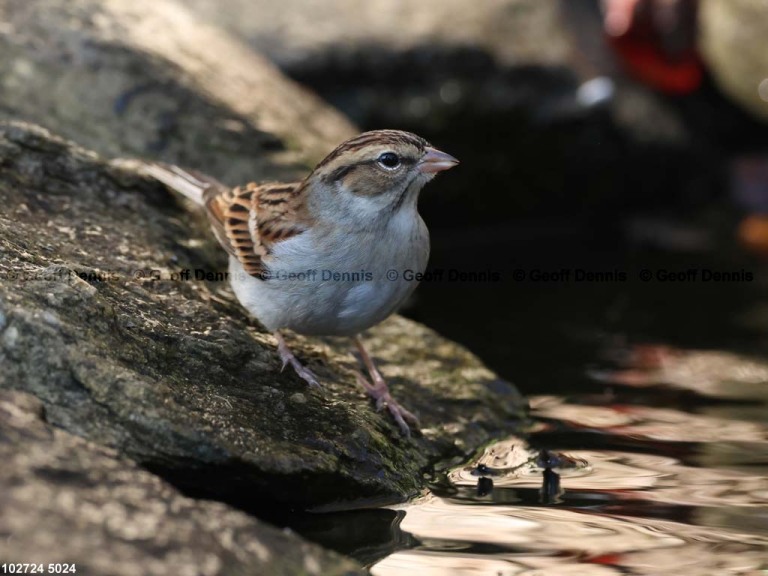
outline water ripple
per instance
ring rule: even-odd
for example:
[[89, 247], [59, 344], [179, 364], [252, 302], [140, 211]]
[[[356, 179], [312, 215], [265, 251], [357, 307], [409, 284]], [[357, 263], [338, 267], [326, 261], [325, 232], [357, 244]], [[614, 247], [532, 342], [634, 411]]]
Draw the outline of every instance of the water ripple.
[[[683, 351], [663, 346], [645, 346], [626, 350], [619, 358], [620, 369], [596, 372], [597, 377], [615, 387], [602, 396], [559, 397], [542, 395], [531, 399], [532, 416], [539, 422], [528, 441], [512, 437], [487, 447], [467, 465], [450, 471], [423, 500], [399, 508], [404, 515], [398, 529], [415, 543], [408, 549], [394, 552], [371, 567], [375, 576], [417, 573], [421, 576], [554, 574], [559, 575], [657, 574], [668, 573], [703, 575], [742, 574], [752, 576], [768, 573], [768, 425], [764, 416], [768, 397], [768, 365], [728, 353]], [[680, 389], [697, 396], [678, 396], [676, 405], [663, 390]], [[631, 395], [633, 390], [649, 390], [644, 396]]]

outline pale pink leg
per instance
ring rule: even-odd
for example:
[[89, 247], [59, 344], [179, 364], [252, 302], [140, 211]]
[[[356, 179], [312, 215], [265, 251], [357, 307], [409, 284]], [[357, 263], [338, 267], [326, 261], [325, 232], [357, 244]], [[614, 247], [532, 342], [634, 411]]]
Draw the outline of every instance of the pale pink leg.
[[391, 395], [387, 385], [364, 346], [362, 340], [358, 335], [354, 339], [363, 361], [368, 371], [373, 384], [372, 384], [360, 373], [356, 374], [358, 382], [364, 387], [366, 391], [376, 402], [377, 410], [382, 410], [386, 407], [392, 415], [404, 435], [410, 436], [410, 429], [406, 421], [407, 420], [418, 427], [420, 422], [417, 417], [398, 403]]
[[282, 370], [289, 364], [292, 366], [297, 375], [306, 381], [311, 387], [320, 387], [318, 379], [310, 370], [303, 366], [291, 351], [281, 334], [277, 331], [273, 333], [278, 342], [278, 352], [283, 363]]

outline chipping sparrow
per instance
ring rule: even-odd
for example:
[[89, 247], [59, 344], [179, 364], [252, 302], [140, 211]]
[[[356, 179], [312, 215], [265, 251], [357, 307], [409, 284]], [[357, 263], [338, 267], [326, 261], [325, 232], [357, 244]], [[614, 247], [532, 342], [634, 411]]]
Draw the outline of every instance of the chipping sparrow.
[[384, 380], [364, 346], [358, 333], [388, 318], [413, 291], [418, 282], [405, 272], [422, 273], [427, 265], [430, 244], [427, 228], [416, 210], [419, 190], [439, 172], [457, 165], [458, 160], [431, 147], [421, 137], [402, 131], [381, 130], [364, 133], [343, 143], [321, 161], [303, 182], [250, 184], [232, 189], [200, 174], [186, 172], [172, 166], [153, 164], [146, 167], [146, 172], [204, 207], [218, 240], [229, 254], [229, 279], [239, 302], [275, 335], [283, 367], [290, 363], [297, 374], [312, 386], [319, 386], [316, 376], [301, 364], [290, 350], [279, 331], [286, 328], [305, 335], [352, 335], [372, 381], [357, 372], [357, 379], [381, 410], [386, 405], [405, 435], [410, 433], [406, 420], [418, 425], [416, 417], [393, 399]]

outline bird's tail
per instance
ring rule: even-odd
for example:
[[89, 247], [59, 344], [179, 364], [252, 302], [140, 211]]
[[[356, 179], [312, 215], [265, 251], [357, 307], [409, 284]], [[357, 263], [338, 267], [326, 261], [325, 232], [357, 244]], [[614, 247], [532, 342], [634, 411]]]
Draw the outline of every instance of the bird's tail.
[[170, 164], [158, 163], [145, 163], [142, 170], [146, 174], [153, 177], [175, 191], [183, 195], [199, 205], [204, 205], [211, 192], [215, 193], [225, 189], [225, 185], [210, 177], [193, 171], [187, 171]]

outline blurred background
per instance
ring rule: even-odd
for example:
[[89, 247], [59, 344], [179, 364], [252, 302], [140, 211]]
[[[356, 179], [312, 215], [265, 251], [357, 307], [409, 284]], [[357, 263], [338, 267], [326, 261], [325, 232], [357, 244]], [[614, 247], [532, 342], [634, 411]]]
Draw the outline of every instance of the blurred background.
[[[760, 47], [768, 28], [765, 4], [755, 0], [488, 0], [470, 5], [460, 0], [307, 2], [300, 0], [229, 0], [223, 5], [205, 0], [189, 0], [188, 7], [237, 34], [292, 78], [311, 88], [364, 129], [397, 128], [414, 131], [462, 160], [461, 166], [424, 191], [420, 207], [433, 236], [432, 269], [497, 272], [500, 281], [433, 281], [424, 283], [405, 313], [464, 343], [526, 391], [550, 389], [557, 380], [541, 366], [584, 364], [599, 348], [616, 339], [660, 340], [686, 346], [732, 348], [762, 353], [768, 319], [762, 312], [761, 261], [768, 252], [768, 118], [768, 57]], [[640, 282], [639, 270], [686, 270], [691, 268], [754, 273], [753, 282]], [[534, 271], [553, 272], [562, 269], [626, 273], [626, 281], [530, 280]]]

